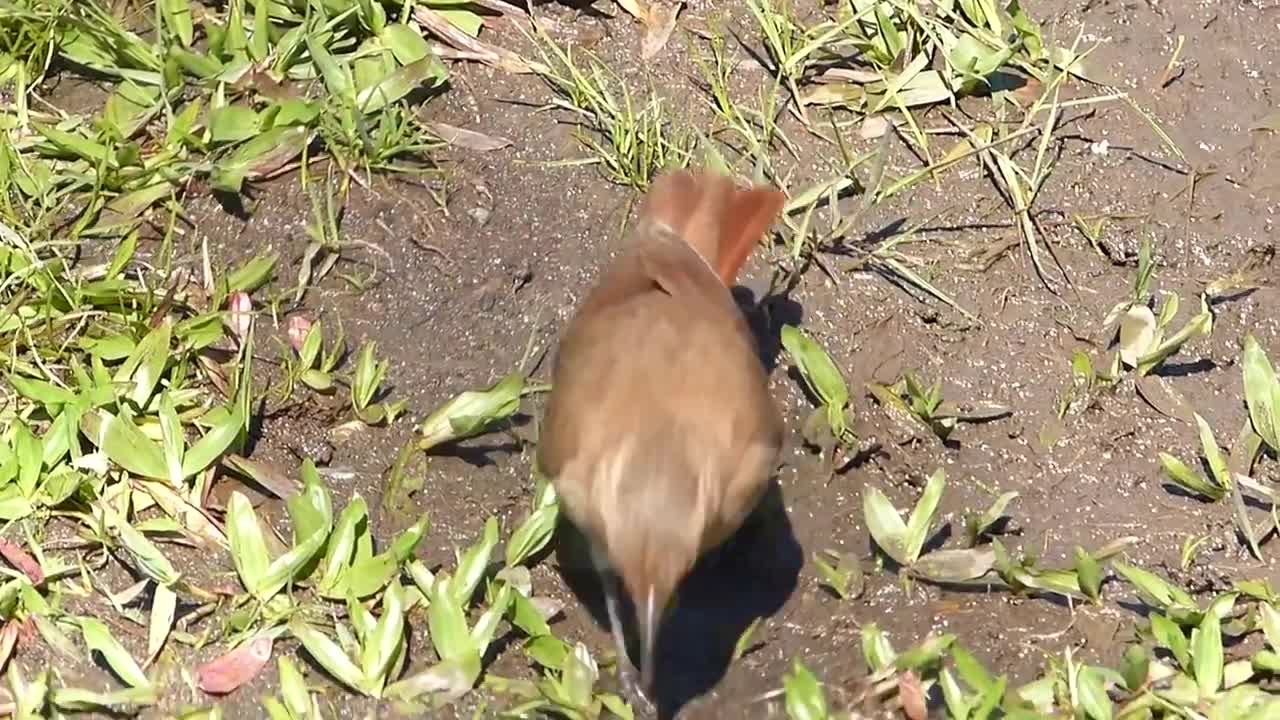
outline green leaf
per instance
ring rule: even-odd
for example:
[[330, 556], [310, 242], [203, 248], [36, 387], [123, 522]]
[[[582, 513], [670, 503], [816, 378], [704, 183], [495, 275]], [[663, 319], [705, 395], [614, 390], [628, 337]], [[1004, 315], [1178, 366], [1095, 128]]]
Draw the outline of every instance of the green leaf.
[[1251, 334], [1245, 338], [1241, 364], [1243, 371], [1246, 402], [1254, 430], [1273, 449], [1280, 453], [1280, 383], [1266, 354], [1256, 339]]
[[1148, 571], [1115, 560], [1111, 566], [1139, 591], [1139, 593], [1147, 603], [1158, 609], [1164, 609], [1173, 606], [1193, 607], [1195, 603], [1184, 591], [1171, 585], [1160, 577]]
[[419, 427], [418, 431], [421, 436], [418, 443], [419, 449], [428, 450], [440, 444], [465, 438], [481, 432], [491, 424], [510, 417], [519, 409], [520, 399], [527, 392], [526, 379], [522, 374], [512, 372], [484, 391], [464, 391], [431, 414]]
[[923, 492], [908, 520], [904, 543], [906, 548], [905, 553], [909, 565], [917, 559], [928, 537], [929, 529], [936, 515], [941, 497], [945, 487], [945, 471], [939, 469], [928, 478]]
[[1158, 643], [1170, 651], [1183, 669], [1191, 669], [1192, 659], [1186, 636], [1178, 625], [1161, 613], [1155, 613], [1150, 616], [1152, 633]]
[[1075, 567], [1081, 591], [1095, 604], [1100, 601], [1100, 591], [1103, 578], [1103, 571], [1101, 566], [1095, 558], [1078, 545], [1075, 549]]
[[105, 411], [100, 411], [103, 421], [101, 444], [100, 448], [111, 461], [133, 474], [147, 478], [168, 481], [168, 470], [164, 451], [147, 437], [129, 418], [123, 415], [113, 415]]
[[367, 506], [362, 496], [355, 494], [338, 518], [328, 542], [325, 556], [321, 562], [321, 575], [317, 588], [327, 597], [338, 598], [346, 596], [344, 580], [349, 569], [361, 524], [367, 529]]
[[303, 126], [284, 126], [272, 128], [261, 133], [236, 148], [232, 153], [216, 162], [210, 180], [213, 187], [217, 190], [230, 193], [240, 193], [244, 180], [256, 178], [279, 169], [302, 152], [310, 140], [311, 130]]
[[113, 529], [143, 575], [164, 586], [172, 586], [179, 580], [180, 575], [158, 547], [117, 513], [106, 511], [107, 517]]
[[184, 46], [190, 47], [193, 41], [194, 33], [191, 8], [189, 0], [159, 0], [158, 5], [165, 26], [167, 30], [177, 36]]
[[1110, 720], [1113, 716], [1112, 703], [1106, 692], [1104, 679], [1101, 673], [1095, 668], [1088, 666], [1082, 666], [1077, 673], [1076, 682], [1081, 706], [1084, 710], [1087, 717], [1093, 720]]
[[242, 292], [251, 293], [263, 286], [273, 277], [275, 266], [278, 260], [278, 254], [273, 252], [261, 254], [256, 256], [234, 271], [226, 279], [226, 293]]
[[1139, 375], [1147, 375], [1169, 357], [1177, 353], [1184, 344], [1197, 337], [1211, 335], [1213, 326], [1213, 315], [1206, 298], [1202, 295], [1200, 299], [1201, 303], [1201, 311], [1194, 317], [1175, 334], [1161, 341], [1158, 346], [1138, 358], [1136, 368]]
[[382, 597], [382, 612], [372, 633], [365, 641], [362, 654], [362, 668], [364, 676], [371, 685], [375, 684], [380, 692], [384, 686], [393, 661], [400, 652], [405, 641], [405, 614], [402, 588], [398, 580], [394, 580]]
[[430, 47], [420, 32], [402, 23], [396, 23], [385, 26], [380, 37], [382, 44], [390, 50], [398, 63], [402, 65], [408, 65], [428, 57], [431, 53]]
[[308, 460], [303, 465], [304, 485], [303, 491], [285, 500], [294, 531], [293, 547], [270, 563], [257, 588], [250, 590], [262, 601], [269, 599], [291, 582], [299, 579], [299, 575], [323, 547], [332, 527], [332, 508], [330, 495], [315, 475], [314, 465]]
[[260, 117], [250, 106], [231, 104], [213, 108], [209, 111], [207, 126], [210, 141], [219, 145], [236, 143], [254, 137], [262, 130]]
[[1145, 685], [1149, 674], [1150, 666], [1150, 658], [1145, 648], [1139, 643], [1131, 643], [1126, 649], [1123, 656], [1122, 672], [1125, 682], [1125, 687], [1131, 692], [1136, 692]]
[[456, 602], [461, 606], [467, 606], [476, 588], [487, 570], [492, 552], [497, 545], [499, 534], [498, 518], [491, 516], [486, 522], [483, 535], [480, 541], [473, 545], [459, 558], [455, 576], [452, 583]]
[[543, 481], [537, 494], [533, 511], [511, 535], [505, 547], [506, 564], [509, 568], [520, 564], [547, 546], [553, 535], [559, 518], [559, 505], [553, 485]]
[[784, 701], [787, 714], [790, 720], [826, 720], [828, 716], [828, 708], [825, 695], [815, 677], [799, 659], [795, 658], [790, 672], [783, 676]]
[[361, 694], [368, 694], [369, 680], [337, 643], [320, 631], [300, 619], [295, 618], [288, 623], [291, 634], [299, 640], [310, 655], [329, 673], [331, 677], [347, 687]]
[[151, 688], [150, 681], [142, 670], [121, 644], [115, 639], [106, 625], [97, 619], [82, 617], [78, 619], [84, 640], [90, 651], [100, 653], [114, 672], [126, 683], [135, 688]]
[[242, 494], [237, 491], [232, 493], [227, 505], [226, 528], [233, 561], [240, 578], [246, 589], [261, 599], [266, 599], [260, 590], [270, 562], [264, 538], [256, 515], [249, 500]]
[[873, 540], [887, 555], [900, 565], [910, 565], [907, 547], [907, 526], [903, 521], [897, 510], [883, 493], [878, 489], [869, 485], [863, 491], [864, 518]]
[[172, 333], [172, 324], [167, 318], [157, 327], [152, 330], [137, 344], [127, 360], [120, 368], [114, 378], [117, 383], [132, 381], [133, 387], [127, 398], [138, 407], [145, 407], [159, 382], [170, 357], [170, 345]]
[[1204, 455], [1207, 461], [1214, 479], [1219, 486], [1228, 489], [1231, 485], [1231, 478], [1227, 461], [1220, 448], [1209, 425], [1197, 412], [1194, 417], [1198, 427], [1199, 436], [1202, 446]]
[[193, 476], [209, 467], [229, 448], [239, 435], [245, 420], [242, 414], [242, 407], [238, 404], [233, 404], [226, 415], [187, 451], [182, 461], [181, 473], [184, 478]]
[[350, 101], [353, 97], [353, 83], [349, 68], [339, 62], [321, 43], [317, 41], [309, 34], [305, 41], [308, 52], [315, 66], [320, 72], [329, 93], [339, 101]]
[[43, 456], [43, 443], [31, 431], [28, 425], [18, 419], [14, 424], [15, 446], [14, 450], [17, 463], [18, 476], [17, 480], [19, 489], [25, 497], [30, 498], [34, 495], [36, 487], [44, 465]]
[[1178, 486], [1188, 491], [1214, 501], [1220, 500], [1226, 495], [1226, 491], [1223, 487], [1209, 482], [1177, 458], [1161, 451], [1158, 456], [1163, 469], [1170, 479]]
[[781, 331], [781, 342], [804, 379], [814, 393], [824, 404], [842, 408], [848, 404], [849, 396], [848, 386], [841, 372], [825, 349], [803, 331], [791, 325], [784, 325]]
[[427, 610], [428, 616], [429, 637], [438, 656], [445, 661], [463, 659], [470, 655], [479, 655], [471, 638], [463, 608], [452, 588], [452, 579], [445, 575], [437, 577], [431, 589], [429, 606]]
[[1136, 367], [1140, 358], [1149, 352], [1155, 340], [1156, 326], [1156, 319], [1150, 308], [1145, 305], [1136, 304], [1130, 307], [1121, 320], [1119, 331], [1119, 352], [1122, 360], [1128, 367]]
[[435, 56], [431, 55], [396, 69], [377, 83], [361, 91], [356, 98], [357, 105], [367, 114], [375, 113], [400, 100], [420, 86], [429, 82], [432, 87], [437, 87], [446, 79], [448, 74], [443, 64]]
[[1222, 685], [1224, 660], [1220, 619], [1212, 613], [1205, 613], [1193, 640], [1192, 654], [1194, 675], [1202, 697], [1207, 697], [1217, 692]]

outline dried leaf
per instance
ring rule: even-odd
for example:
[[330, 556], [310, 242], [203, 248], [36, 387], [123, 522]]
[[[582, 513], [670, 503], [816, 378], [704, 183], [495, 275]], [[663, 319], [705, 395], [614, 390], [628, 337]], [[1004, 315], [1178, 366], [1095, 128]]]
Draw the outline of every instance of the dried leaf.
[[681, 1], [659, 0], [650, 6], [648, 13], [642, 19], [646, 29], [641, 41], [641, 58], [645, 60], [653, 59], [666, 45], [675, 27], [677, 18], [683, 5]]
[[497, 137], [440, 122], [428, 122], [427, 126], [430, 131], [450, 145], [480, 152], [488, 152], [507, 147], [513, 144], [511, 140], [504, 137]]

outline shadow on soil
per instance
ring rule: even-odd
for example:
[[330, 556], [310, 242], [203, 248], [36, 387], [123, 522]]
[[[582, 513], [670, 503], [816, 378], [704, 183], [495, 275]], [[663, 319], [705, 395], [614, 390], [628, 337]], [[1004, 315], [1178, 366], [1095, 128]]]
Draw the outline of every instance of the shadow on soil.
[[[654, 697], [661, 718], [672, 718], [685, 704], [712, 689], [724, 675], [740, 636], [755, 619], [777, 613], [795, 589], [803, 562], [803, 551], [795, 537], [779, 485], [773, 481], [754, 514], [726, 544], [701, 559], [679, 589], [673, 609], [661, 629], [657, 647]], [[557, 533], [557, 565], [564, 582], [602, 628], [609, 629], [600, 579], [591, 566], [585, 539], [569, 521], [563, 519]], [[624, 597], [622, 611], [630, 657], [640, 658], [633, 603]]]

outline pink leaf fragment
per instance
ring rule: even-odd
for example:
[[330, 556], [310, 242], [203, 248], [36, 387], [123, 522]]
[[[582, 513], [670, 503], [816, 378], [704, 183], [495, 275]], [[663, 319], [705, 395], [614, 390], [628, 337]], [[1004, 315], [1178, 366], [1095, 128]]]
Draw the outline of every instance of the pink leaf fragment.
[[903, 709], [904, 714], [911, 720], [926, 720], [928, 715], [927, 704], [919, 678], [912, 671], [905, 671], [898, 676], [898, 693]]
[[33, 584], [39, 584], [44, 581], [45, 576], [41, 567], [28, 553], [15, 543], [6, 539], [0, 538], [0, 555], [12, 566], [26, 574]]
[[196, 672], [198, 688], [209, 694], [228, 694], [253, 679], [265, 666], [270, 659], [273, 643], [270, 637], [262, 636], [198, 667]]

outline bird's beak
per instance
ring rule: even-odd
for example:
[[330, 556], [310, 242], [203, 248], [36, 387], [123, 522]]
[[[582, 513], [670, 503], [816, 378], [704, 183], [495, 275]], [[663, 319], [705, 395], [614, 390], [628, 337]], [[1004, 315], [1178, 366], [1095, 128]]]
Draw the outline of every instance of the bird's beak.
[[647, 692], [653, 692], [654, 664], [657, 634], [661, 623], [661, 611], [658, 605], [655, 588], [651, 584], [646, 595], [640, 615], [641, 637], [641, 655], [642, 659], [641, 674], [641, 682]]

